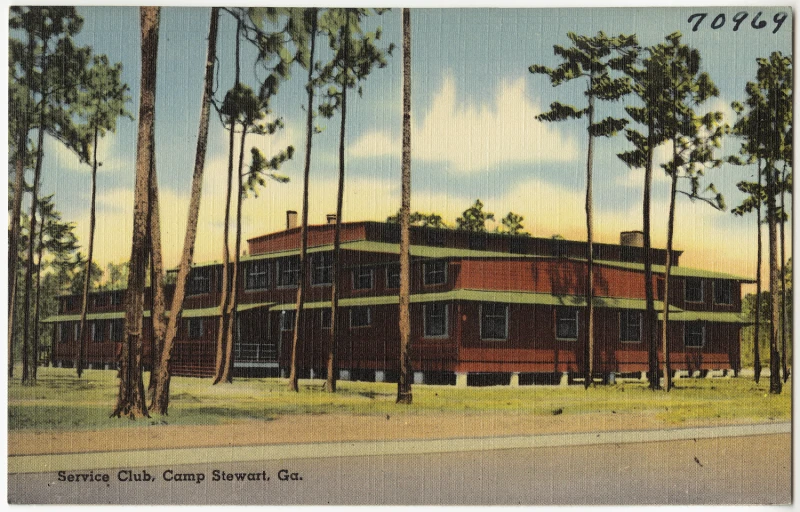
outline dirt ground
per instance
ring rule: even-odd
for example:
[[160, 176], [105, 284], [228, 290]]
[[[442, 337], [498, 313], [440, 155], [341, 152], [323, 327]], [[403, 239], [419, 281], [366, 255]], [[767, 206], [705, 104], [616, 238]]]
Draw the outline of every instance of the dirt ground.
[[677, 425], [667, 423], [649, 415], [631, 414], [596, 414], [541, 416], [500, 413], [491, 415], [462, 414], [375, 416], [341, 415], [286, 415], [271, 421], [239, 421], [221, 425], [205, 426], [159, 425], [91, 431], [38, 431], [8, 432], [9, 455], [77, 453], [145, 449], [233, 446], [319, 442], [484, 437], [582, 432], [659, 429], [694, 426], [714, 426], [722, 423], [707, 420]]

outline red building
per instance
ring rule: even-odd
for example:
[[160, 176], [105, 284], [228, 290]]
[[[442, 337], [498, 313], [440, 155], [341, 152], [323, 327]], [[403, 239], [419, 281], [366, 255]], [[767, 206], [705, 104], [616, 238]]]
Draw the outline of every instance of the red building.
[[[413, 367], [416, 382], [471, 384], [545, 382], [581, 371], [585, 333], [586, 242], [416, 227], [411, 228], [412, 293], [411, 302]], [[399, 224], [353, 221], [342, 226], [339, 326], [339, 366], [341, 379], [395, 380], [399, 362], [398, 305], [399, 271]], [[250, 239], [240, 274], [234, 367], [239, 375], [284, 375], [289, 365], [299, 263], [300, 228], [296, 227]], [[740, 328], [746, 322], [741, 313], [741, 283], [753, 280], [727, 274], [678, 266], [681, 251], [674, 251], [670, 301], [669, 346], [675, 371], [739, 370]], [[647, 371], [647, 350], [643, 334], [645, 294], [641, 232], [624, 232], [620, 244], [595, 243], [595, 366], [599, 376]], [[217, 262], [193, 266], [171, 368], [174, 375], [207, 376], [213, 374], [222, 265]], [[323, 377], [329, 341], [333, 224], [309, 226], [309, 273], [297, 353], [300, 377]], [[123, 331], [123, 290], [92, 293], [90, 305], [87, 361], [95, 367], [114, 367]], [[74, 365], [80, 306], [80, 296], [61, 296], [58, 315], [43, 320], [54, 327], [53, 363], [60, 366]], [[662, 311], [665, 249], [651, 249], [657, 310]], [[150, 361], [151, 328], [146, 321], [144, 361]], [[169, 306], [173, 287], [168, 285], [167, 296]]]

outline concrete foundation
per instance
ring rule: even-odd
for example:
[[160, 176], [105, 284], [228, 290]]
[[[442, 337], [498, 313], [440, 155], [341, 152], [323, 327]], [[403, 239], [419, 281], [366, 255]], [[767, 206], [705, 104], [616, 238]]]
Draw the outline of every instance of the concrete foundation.
[[424, 382], [424, 373], [422, 372], [414, 372], [413, 381], [414, 384], [423, 384]]
[[510, 384], [509, 382], [510, 387], [519, 387], [519, 373], [514, 372], [516, 373], [512, 373], [510, 379]]
[[467, 386], [467, 373], [456, 373], [456, 382], [455, 386], [458, 388], [466, 388]]
[[560, 379], [559, 385], [562, 386], [568, 386], [569, 384], [569, 373], [567, 372], [563, 372]]
[[350, 371], [348, 370], [340, 370], [339, 373], [339, 380], [348, 381], [350, 380]]
[[380, 370], [376, 370], [375, 373], [375, 382], [385, 382], [386, 379], [385, 372]]

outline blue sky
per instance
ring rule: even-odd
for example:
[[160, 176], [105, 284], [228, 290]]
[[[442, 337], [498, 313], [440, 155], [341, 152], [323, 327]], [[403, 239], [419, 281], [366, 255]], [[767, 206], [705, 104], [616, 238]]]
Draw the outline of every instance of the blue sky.
[[[635, 33], [643, 46], [659, 43], [671, 32], [682, 31], [685, 43], [700, 49], [704, 66], [720, 89], [720, 97], [709, 102], [709, 109], [721, 110], [732, 121], [731, 101], [743, 98], [745, 83], [754, 78], [757, 58], [776, 50], [791, 54], [791, 27], [788, 21], [773, 35], [773, 16], [790, 8], [750, 9], [748, 20], [734, 33], [731, 18], [743, 8], [682, 8], [538, 9], [412, 9], [412, 162], [413, 184], [412, 209], [439, 212], [449, 222], [479, 197], [498, 220], [510, 210], [523, 215], [526, 228], [535, 236], [561, 234], [568, 238], [585, 237], [584, 211], [586, 134], [584, 122], [542, 123], [534, 118], [554, 100], [576, 104], [583, 101], [578, 83], [552, 88], [546, 77], [528, 73], [530, 64], [559, 65], [552, 45], [568, 45], [567, 32], [591, 35], [601, 30], [610, 35]], [[157, 84], [156, 143], [166, 261], [175, 265], [181, 248], [196, 140], [209, 8], [162, 8]], [[364, 84], [363, 98], [353, 97], [348, 106], [345, 220], [382, 220], [399, 207], [402, 59], [399, 47], [385, 69], [376, 69]], [[680, 199], [675, 247], [685, 250], [682, 264], [753, 275], [755, 221]], [[129, 257], [136, 134], [136, 122], [120, 120], [117, 133], [108, 135], [99, 148], [104, 165], [99, 176], [97, 262], [124, 261]], [[597, 240], [615, 243], [621, 230], [641, 229], [642, 170], [629, 170], [615, 155], [629, 148], [626, 140], [620, 136], [596, 144], [594, 196]], [[130, 112], [137, 114], [139, 90], [139, 31], [136, 7], [80, 7], [85, 23], [77, 41], [123, 64], [123, 79], [132, 88]], [[219, 259], [228, 139], [217, 118], [212, 117], [196, 260]], [[57, 205], [67, 219], [77, 222], [82, 242], [87, 237], [90, 169], [51, 142], [44, 163], [43, 193], [56, 193]], [[282, 171], [292, 179], [288, 185], [272, 183], [244, 205], [244, 238], [282, 229], [285, 209], [301, 209], [303, 154], [300, 150]], [[339, 118], [317, 121], [325, 130], [313, 140], [310, 222], [321, 223], [334, 208]], [[267, 155], [292, 144], [299, 150], [304, 146], [304, 71], [297, 66], [272, 105], [275, 115], [283, 118], [287, 128], [270, 137], [247, 138]], [[234, 24], [229, 15], [221, 15], [217, 93], [221, 98], [233, 82]], [[733, 207], [743, 199], [734, 184], [753, 175], [753, 170], [726, 165], [707, 174]], [[654, 244], [665, 244], [668, 182], [657, 169], [654, 192]], [[385, 43], [401, 44], [400, 12], [397, 8], [369, 22], [370, 29], [381, 24]], [[243, 80], [255, 87], [259, 76], [252, 63], [254, 53], [244, 44]], [[695, 33], [687, 17], [700, 10], [710, 15]], [[752, 29], [749, 22], [759, 9], [769, 26], [761, 30]], [[721, 156], [735, 153], [740, 142], [729, 138], [720, 151]], [[726, 15], [726, 25], [714, 31], [709, 25], [718, 12]], [[624, 102], [602, 106], [604, 112], [620, 116]]]

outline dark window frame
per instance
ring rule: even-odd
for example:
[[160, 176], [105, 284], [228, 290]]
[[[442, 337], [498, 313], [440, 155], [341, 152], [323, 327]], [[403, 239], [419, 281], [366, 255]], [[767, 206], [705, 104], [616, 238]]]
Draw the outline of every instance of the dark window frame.
[[93, 343], [101, 343], [105, 342], [105, 321], [96, 320], [89, 323], [90, 329], [90, 341]]
[[270, 281], [270, 262], [267, 260], [256, 260], [250, 262], [246, 265], [245, 276], [245, 282], [244, 286], [246, 291], [256, 291], [269, 289]]
[[204, 333], [204, 318], [187, 318], [187, 336], [189, 340], [202, 340]]
[[[555, 334], [556, 340], [573, 341], [577, 341], [580, 334], [579, 327], [578, 308], [566, 307], [556, 307], [555, 318]], [[564, 335], [562, 335], [561, 324], [566, 325], [567, 321], [574, 325], [574, 336], [571, 332]]]
[[[479, 304], [479, 322], [480, 320], [479, 331], [481, 340], [486, 341], [504, 341], [508, 340], [509, 334], [509, 305], [505, 303], [489, 302]], [[503, 309], [502, 320], [502, 337], [496, 332], [486, 331], [489, 329], [493, 329], [497, 326], [489, 327], [489, 321], [496, 322], [501, 316], [497, 311], [498, 306]]]
[[186, 292], [186, 296], [200, 295], [210, 293], [211, 289], [211, 267], [199, 267], [191, 270], [187, 285]]
[[[728, 306], [733, 305], [733, 285], [732, 281], [728, 280], [714, 280], [713, 283], [713, 299], [715, 305], [724, 305]], [[719, 292], [723, 292], [723, 301], [718, 300], [719, 296], [718, 295]], [[724, 295], [727, 290], [727, 301], [725, 301]], [[721, 288], [724, 284], [725, 288]]]
[[327, 308], [323, 308], [320, 312], [320, 324], [322, 329], [330, 330], [332, 327], [332, 323], [331, 321], [332, 317], [332, 313], [331, 309]]
[[[684, 294], [684, 300], [688, 303], [703, 303], [705, 295], [704, 284], [704, 280], [701, 278], [693, 278], [689, 277], [685, 279]], [[698, 288], [690, 285], [699, 284], [699, 298], [696, 298], [693, 292], [698, 290]]]
[[[332, 284], [333, 280], [333, 269], [334, 257], [333, 252], [322, 252], [311, 255], [312, 268], [311, 277], [311, 282], [312, 286], [328, 286]], [[325, 276], [327, 276], [327, 280], [325, 280]]]
[[288, 288], [297, 287], [299, 283], [300, 267], [300, 263], [299, 256], [291, 256], [289, 257], [279, 258], [276, 263], [276, 288]]
[[[353, 269], [352, 274], [352, 290], [370, 290], [374, 289], [374, 268], [370, 266], [360, 266]], [[368, 276], [369, 280], [369, 286], [361, 286], [361, 280]]]
[[[386, 289], [399, 289], [400, 285], [400, 263], [391, 263], [386, 266]], [[394, 286], [392, 280], [395, 273], [397, 277], [396, 286]], [[396, 268], [396, 273], [394, 272]]]
[[124, 319], [115, 319], [111, 321], [109, 339], [112, 342], [122, 342], [124, 339]]
[[[426, 286], [435, 286], [445, 284], [447, 283], [448, 273], [448, 260], [433, 260], [429, 261], [423, 262], [423, 284]], [[429, 278], [429, 276], [437, 276], [442, 275], [441, 281], [435, 281]], [[442, 265], [442, 269], [431, 268], [438, 265]]]
[[[442, 302], [432, 302], [423, 304], [423, 334], [425, 338], [432, 339], [444, 339], [449, 337], [449, 304]], [[438, 325], [438, 322], [441, 322], [441, 332], [431, 332], [431, 325]], [[435, 314], [434, 308], [442, 307], [443, 311], [439, 314]], [[441, 319], [434, 322], [435, 318], [441, 318]]]
[[279, 329], [280, 332], [292, 332], [294, 329], [294, 320], [295, 310], [284, 310], [280, 312]]
[[[367, 328], [372, 326], [372, 321], [371, 306], [352, 306], [349, 311], [350, 329]], [[359, 319], [355, 312], [366, 312], [366, 322], [357, 324], [353, 321]]]
[[[706, 327], [705, 322], [699, 321], [684, 322], [684, 346], [687, 348], [701, 348], [705, 346], [706, 340]], [[691, 338], [700, 336], [700, 343], [695, 345], [694, 341], [690, 343]], [[699, 327], [699, 332], [692, 330]]]
[[[619, 314], [620, 324], [620, 341], [623, 343], [641, 343], [642, 339], [642, 329], [643, 323], [642, 312], [637, 310], [621, 310]], [[635, 337], [631, 336], [631, 331], [634, 327], [637, 332]], [[637, 319], [635, 323], [631, 322], [632, 317]]]

